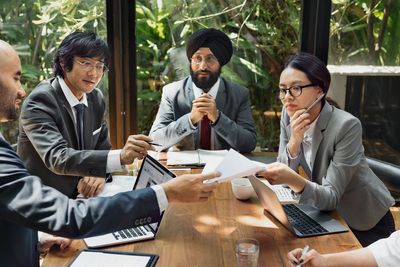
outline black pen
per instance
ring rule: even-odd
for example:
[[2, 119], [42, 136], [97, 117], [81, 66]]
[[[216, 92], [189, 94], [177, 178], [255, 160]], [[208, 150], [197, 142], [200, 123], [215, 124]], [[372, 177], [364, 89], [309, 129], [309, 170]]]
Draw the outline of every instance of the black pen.
[[155, 146], [163, 146], [159, 144], [154, 142], [146, 142], [149, 144]]

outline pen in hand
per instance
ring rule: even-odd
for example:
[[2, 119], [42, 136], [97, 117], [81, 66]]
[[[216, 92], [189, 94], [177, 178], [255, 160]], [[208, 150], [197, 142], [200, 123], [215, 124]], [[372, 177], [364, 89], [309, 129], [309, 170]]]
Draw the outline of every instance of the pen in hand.
[[306, 110], [301, 113], [304, 114], [310, 111], [319, 101], [323, 98], [325, 94], [321, 94], [307, 109], [306, 107]]
[[295, 264], [297, 264], [296, 267], [299, 267], [303, 265], [304, 260], [303, 258], [307, 252], [308, 252], [310, 247], [308, 246], [310, 245], [306, 245], [303, 249], [300, 257], [297, 263]]
[[[325, 95], [326, 94], [322, 94], [315, 100], [313, 100], [315, 101], [303, 111], [300, 115], [302, 115], [309, 112]], [[289, 126], [291, 122], [290, 120], [289, 124]]]
[[161, 146], [163, 145], [153, 142], [146, 142], [149, 144], [155, 146]]

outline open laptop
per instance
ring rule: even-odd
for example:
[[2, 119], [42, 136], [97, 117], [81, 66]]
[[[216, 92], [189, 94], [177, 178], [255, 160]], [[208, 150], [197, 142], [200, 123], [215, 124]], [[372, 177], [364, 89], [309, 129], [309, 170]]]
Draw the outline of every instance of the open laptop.
[[348, 229], [342, 225], [336, 220], [332, 218], [328, 215], [316, 208], [308, 205], [300, 204], [284, 204], [280, 203], [273, 190], [254, 176], [249, 176], [250, 181], [263, 207], [267, 211], [289, 230], [297, 236], [302, 237], [321, 235], [348, 231]]
[[[95, 248], [114, 245], [141, 241], [153, 239], [156, 237], [163, 215], [162, 213], [160, 221], [146, 225], [125, 229], [111, 233], [87, 238], [83, 240], [89, 248]], [[143, 160], [140, 170], [133, 188], [133, 190], [138, 189], [165, 182], [175, 177], [175, 175], [153, 158], [151, 156], [147, 155]]]

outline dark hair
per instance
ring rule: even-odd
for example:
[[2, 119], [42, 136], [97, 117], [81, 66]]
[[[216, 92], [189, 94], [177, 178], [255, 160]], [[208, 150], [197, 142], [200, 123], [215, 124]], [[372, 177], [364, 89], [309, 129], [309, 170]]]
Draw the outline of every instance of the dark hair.
[[63, 69], [62, 70], [61, 64], [65, 65], [64, 66], [64, 70], [68, 71], [72, 70], [74, 56], [91, 58], [98, 57], [104, 60], [104, 65], [108, 67], [110, 59], [110, 55], [108, 47], [106, 42], [100, 38], [94, 33], [88, 32], [75, 32], [68, 35], [61, 43], [54, 57], [53, 70], [55, 76], [59, 76], [64, 77]]
[[318, 58], [314, 55], [307, 53], [302, 52], [294, 55], [290, 57], [284, 66], [284, 69], [289, 68], [289, 67], [295, 69], [302, 71], [305, 74], [312, 84], [319, 86], [323, 91], [326, 94], [329, 88], [331, 77], [329, 71], [324, 63]]

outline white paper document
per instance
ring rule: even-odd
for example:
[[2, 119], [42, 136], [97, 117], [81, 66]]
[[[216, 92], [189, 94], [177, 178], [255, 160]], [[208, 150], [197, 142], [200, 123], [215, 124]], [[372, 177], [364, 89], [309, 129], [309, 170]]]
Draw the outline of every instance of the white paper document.
[[151, 260], [151, 256], [133, 255], [126, 254], [108, 253], [104, 253], [100, 251], [99, 252], [89, 251], [82, 251], [74, 261], [72, 262], [71, 267], [89, 266], [94, 267], [107, 267], [111, 266], [126, 267], [130, 266], [141, 267], [146, 267], [150, 260]]
[[183, 151], [167, 151], [167, 165], [173, 166], [176, 165], [199, 166], [204, 166], [210, 162], [221, 161], [228, 152], [227, 150], [207, 150], [197, 149], [199, 150]]
[[224, 158], [220, 161], [218, 165], [214, 167], [215, 163], [211, 161], [211, 167], [206, 165], [204, 169], [203, 168], [203, 173], [214, 171], [217, 171], [221, 173], [221, 176], [219, 177], [207, 180], [207, 183], [218, 182], [223, 182], [228, 181], [233, 179], [255, 174], [260, 171], [264, 170], [268, 166], [262, 163], [250, 160], [233, 149], [230, 149]]
[[106, 183], [104, 189], [99, 195], [100, 196], [112, 196], [116, 194], [121, 192], [132, 191], [137, 177], [136, 176], [120, 175], [116, 175], [114, 176], [113, 177], [113, 181], [110, 183]]

